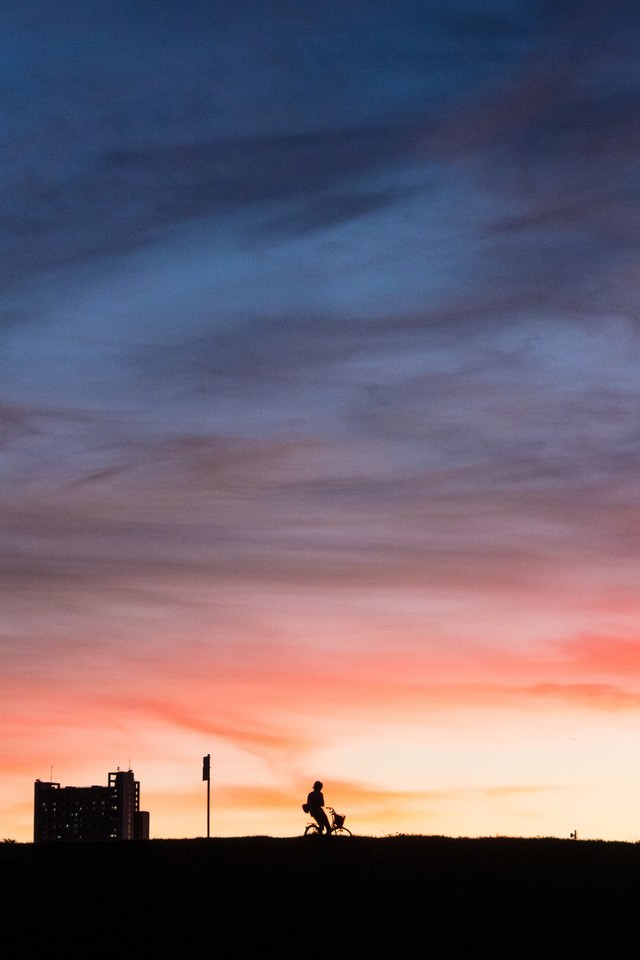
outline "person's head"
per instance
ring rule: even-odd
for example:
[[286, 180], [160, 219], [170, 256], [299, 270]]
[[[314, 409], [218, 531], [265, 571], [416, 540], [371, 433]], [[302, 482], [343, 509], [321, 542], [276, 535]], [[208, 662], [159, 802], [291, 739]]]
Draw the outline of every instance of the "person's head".
[[319, 781], [316, 781], [313, 786], [314, 790], [322, 790], [323, 786], [323, 783]]

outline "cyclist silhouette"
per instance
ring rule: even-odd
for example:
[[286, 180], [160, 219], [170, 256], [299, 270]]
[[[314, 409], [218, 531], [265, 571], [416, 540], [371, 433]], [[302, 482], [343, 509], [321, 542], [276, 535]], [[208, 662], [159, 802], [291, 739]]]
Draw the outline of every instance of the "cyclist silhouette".
[[316, 781], [313, 786], [313, 790], [308, 795], [307, 799], [308, 813], [313, 817], [320, 827], [320, 833], [326, 830], [326, 835], [330, 835], [331, 831], [331, 827], [324, 809], [323, 785], [321, 781]]

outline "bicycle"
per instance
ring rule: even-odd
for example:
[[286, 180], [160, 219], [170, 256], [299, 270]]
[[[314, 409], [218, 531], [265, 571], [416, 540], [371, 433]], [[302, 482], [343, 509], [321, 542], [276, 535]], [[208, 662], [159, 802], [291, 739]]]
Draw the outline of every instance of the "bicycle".
[[[326, 807], [327, 811], [329, 812], [331, 817], [330, 826], [330, 834], [337, 836], [353, 836], [352, 832], [344, 826], [345, 816], [339, 814], [331, 807]], [[314, 821], [307, 823], [303, 836], [321, 835], [322, 831], [318, 823]]]

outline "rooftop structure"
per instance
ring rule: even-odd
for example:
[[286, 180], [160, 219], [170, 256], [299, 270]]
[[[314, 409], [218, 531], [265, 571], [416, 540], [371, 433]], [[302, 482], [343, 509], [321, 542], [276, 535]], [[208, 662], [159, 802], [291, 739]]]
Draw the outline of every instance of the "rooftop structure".
[[149, 838], [149, 813], [140, 809], [140, 783], [134, 779], [133, 771], [118, 771], [108, 773], [108, 786], [72, 787], [62, 787], [59, 783], [36, 780], [34, 786], [34, 841], [67, 840], [125, 840]]

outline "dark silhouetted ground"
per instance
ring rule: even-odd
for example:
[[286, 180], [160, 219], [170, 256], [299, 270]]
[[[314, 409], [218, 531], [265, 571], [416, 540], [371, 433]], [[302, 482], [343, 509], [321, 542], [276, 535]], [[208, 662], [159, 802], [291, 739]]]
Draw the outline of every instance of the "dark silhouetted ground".
[[430, 837], [276, 839], [259, 837], [230, 839], [52, 844], [0, 844], [5, 944], [17, 933], [29, 953], [44, 947], [71, 957], [119, 943], [119, 957], [149, 956], [151, 951], [178, 957], [198, 952], [213, 958], [275, 954], [279, 957], [414, 956], [418, 942], [420, 956], [519, 958], [533, 953], [540, 957], [634, 957], [640, 955], [640, 845], [548, 839], [454, 839]]

